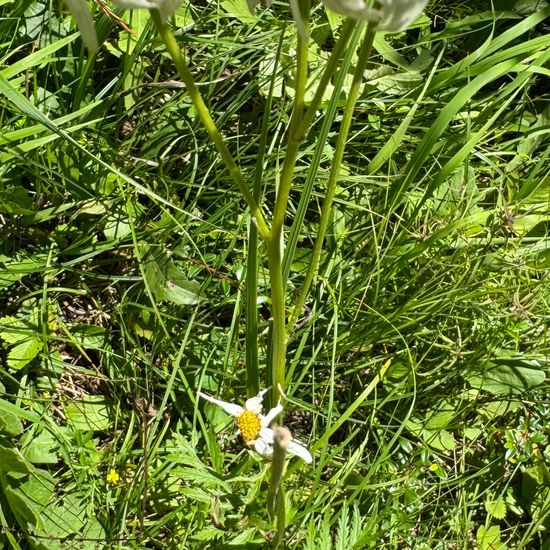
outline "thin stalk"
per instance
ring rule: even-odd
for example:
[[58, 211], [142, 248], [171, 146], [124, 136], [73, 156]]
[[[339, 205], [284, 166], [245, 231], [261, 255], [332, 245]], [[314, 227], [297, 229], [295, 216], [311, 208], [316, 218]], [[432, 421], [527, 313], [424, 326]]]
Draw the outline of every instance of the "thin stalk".
[[300, 314], [314, 277], [317, 271], [323, 244], [331, 213], [333, 200], [339, 175], [340, 166], [342, 162], [354, 110], [360, 91], [364, 72], [369, 59], [375, 34], [375, 23], [369, 22], [359, 53], [358, 60], [347, 102], [344, 111], [343, 117], [331, 166], [325, 199], [322, 209], [320, 222], [311, 260], [301, 290], [287, 329], [291, 331]]
[[[256, 224], [250, 223], [248, 233], [248, 247], [246, 281], [246, 376], [247, 397], [251, 398], [259, 393], [260, 389], [258, 350], [258, 311], [257, 300], [258, 278], [258, 230]], [[264, 162], [269, 132], [271, 107], [278, 67], [278, 62], [284, 38], [284, 32], [281, 32], [279, 44], [268, 95], [266, 101], [255, 169], [253, 192], [255, 200], [259, 203], [261, 195], [264, 169]]]
[[326, 88], [337, 68], [340, 60], [349, 42], [357, 21], [347, 18], [342, 26], [338, 40], [335, 45], [327, 62], [313, 98], [301, 121], [296, 133], [304, 140], [308, 132], [309, 128], [315, 117], [317, 111], [321, 105]]
[[264, 240], [269, 238], [270, 233], [258, 203], [245, 183], [242, 173], [236, 163], [212, 117], [197, 87], [181, 50], [172, 32], [169, 24], [163, 24], [158, 10], [152, 9], [150, 13], [157, 30], [176, 66], [200, 118], [202, 122], [249, 207], [260, 234]]
[[354, 25], [354, 31], [348, 42], [345, 54], [341, 59], [341, 63], [334, 79], [334, 87], [332, 93], [332, 99], [324, 110], [321, 127], [315, 137], [316, 142], [313, 156], [310, 161], [305, 180], [301, 192], [300, 200], [289, 232], [284, 252], [283, 265], [283, 279], [287, 281], [296, 248], [313, 190], [317, 175], [325, 149], [325, 143], [335, 118], [336, 113], [339, 109], [338, 102], [353, 58], [362, 37], [362, 28]]
[[284, 387], [286, 359], [286, 323], [285, 288], [282, 272], [283, 249], [284, 239], [283, 230], [288, 200], [297, 155], [302, 140], [297, 131], [303, 115], [305, 90], [308, 76], [308, 43], [310, 0], [305, 0], [301, 6], [306, 36], [306, 40], [298, 33], [297, 59], [294, 106], [289, 129], [287, 147], [274, 208], [271, 232], [266, 242], [271, 289], [272, 307], [271, 358], [271, 374], [270, 381], [272, 388], [272, 405], [280, 400], [280, 388]]

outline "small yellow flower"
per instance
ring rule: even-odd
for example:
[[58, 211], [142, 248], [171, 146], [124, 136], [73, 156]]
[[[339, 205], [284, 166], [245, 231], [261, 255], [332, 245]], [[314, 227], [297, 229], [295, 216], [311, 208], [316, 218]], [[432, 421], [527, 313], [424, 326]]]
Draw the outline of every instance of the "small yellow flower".
[[109, 472], [106, 477], [106, 480], [108, 484], [114, 485], [120, 480], [120, 476], [119, 475], [116, 471], [115, 469], [111, 468]]
[[[268, 426], [282, 410], [283, 406], [279, 403], [264, 416], [262, 412], [263, 395], [268, 391], [263, 389], [258, 396], [246, 400], [244, 408], [237, 404], [227, 402], [216, 399], [202, 392], [198, 392], [198, 396], [220, 407], [227, 413], [234, 417], [238, 430], [244, 440], [246, 445], [252, 448], [260, 455], [269, 458], [273, 455], [274, 431]], [[302, 445], [291, 439], [287, 449], [290, 453], [302, 458], [307, 464], [313, 461], [310, 452]]]

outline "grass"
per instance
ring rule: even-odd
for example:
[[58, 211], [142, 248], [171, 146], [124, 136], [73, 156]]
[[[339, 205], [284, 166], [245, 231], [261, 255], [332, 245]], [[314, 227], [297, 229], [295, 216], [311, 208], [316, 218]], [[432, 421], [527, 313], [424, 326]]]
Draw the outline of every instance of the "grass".
[[[436, 549], [549, 548], [550, 493], [547, 370], [549, 176], [548, 165], [548, 7], [531, 4], [472, 8], [458, 1], [442, 7], [431, 1], [424, 18], [405, 34], [377, 34], [350, 128], [318, 268], [302, 311], [294, 309], [309, 267], [357, 56], [349, 47], [298, 152], [284, 223], [286, 245], [282, 268], [288, 329], [284, 422], [315, 456], [311, 466], [292, 457], [287, 467], [284, 490], [286, 530], [281, 546], [310, 549], [387, 548]], [[266, 247], [255, 243], [247, 205], [210, 140], [146, 12], [94, 8], [100, 51], [89, 56], [67, 11], [56, 5], [29, 0], [0, 6], [0, 198], [0, 486], [0, 539], [7, 548], [262, 548], [271, 546], [277, 527], [266, 512], [270, 464], [242, 446], [228, 414], [196, 397], [198, 390], [241, 404], [269, 379], [271, 292]], [[267, 219], [271, 219], [283, 164], [294, 89], [296, 34], [284, 3], [250, 17], [243, 2], [183, 5], [176, 14], [174, 30], [202, 96]], [[320, 7], [312, 12], [307, 98], [340, 33], [340, 25]]]

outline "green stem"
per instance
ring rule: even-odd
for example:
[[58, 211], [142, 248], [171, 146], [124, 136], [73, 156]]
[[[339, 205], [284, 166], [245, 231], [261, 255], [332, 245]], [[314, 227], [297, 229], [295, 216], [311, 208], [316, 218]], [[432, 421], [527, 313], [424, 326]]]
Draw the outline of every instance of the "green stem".
[[302, 308], [317, 270], [324, 240], [332, 209], [332, 205], [340, 170], [355, 106], [360, 92], [364, 72], [369, 59], [375, 34], [375, 23], [370, 22], [368, 26], [359, 53], [358, 60], [348, 98], [344, 110], [343, 117], [331, 166], [325, 199], [322, 209], [319, 227], [310, 264], [291, 318], [288, 325], [288, 330], [291, 330], [301, 313]]
[[[276, 404], [280, 398], [280, 388], [284, 387], [286, 359], [286, 323], [285, 288], [282, 272], [282, 268], [284, 237], [283, 230], [287, 206], [297, 154], [302, 140], [298, 130], [303, 116], [305, 91], [308, 74], [308, 46], [307, 41], [298, 34], [297, 61], [294, 107], [290, 123], [287, 146], [274, 208], [271, 233], [266, 241], [271, 289], [272, 307], [271, 354], [271, 365], [272, 405]], [[310, 0], [306, 0], [301, 6], [306, 36], [309, 30], [309, 24]]]
[[269, 238], [270, 233], [258, 203], [245, 183], [243, 176], [228, 148], [223, 137], [217, 127], [196, 85], [180, 48], [168, 24], [163, 24], [158, 10], [152, 9], [150, 13], [158, 32], [175, 64], [202, 122], [249, 207], [260, 234], [264, 240]]
[[311, 125], [322, 102], [326, 88], [337, 68], [338, 64], [351, 37], [357, 21], [347, 18], [342, 26], [338, 40], [335, 45], [327, 62], [313, 98], [301, 121], [296, 133], [303, 142]]
[[[248, 246], [246, 280], [246, 376], [247, 396], [251, 398], [259, 393], [260, 389], [258, 342], [258, 307], [257, 303], [258, 289], [258, 230], [255, 224], [250, 223], [248, 233]], [[278, 62], [284, 39], [284, 33], [281, 34], [271, 80], [269, 93], [266, 99], [263, 121], [256, 162], [253, 191], [255, 200], [260, 201], [263, 180], [264, 164], [270, 125], [270, 117], [273, 94], [277, 78]]]

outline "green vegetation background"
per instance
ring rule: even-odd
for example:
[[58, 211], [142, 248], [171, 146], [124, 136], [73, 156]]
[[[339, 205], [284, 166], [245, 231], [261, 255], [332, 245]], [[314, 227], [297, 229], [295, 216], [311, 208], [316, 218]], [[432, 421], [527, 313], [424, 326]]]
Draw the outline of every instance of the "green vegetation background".
[[[549, 548], [550, 476], [548, 364], [549, 172], [549, 6], [543, 1], [466, 2], [445, 3], [431, 2], [421, 20], [406, 33], [377, 36], [351, 133], [318, 278], [289, 343], [285, 423], [315, 454], [312, 467], [293, 459], [286, 476], [287, 547], [312, 549], [391, 548], [440, 549]], [[94, 8], [102, 50], [95, 57], [87, 54], [66, 8], [56, 2], [0, 0], [0, 542], [8, 548], [268, 548], [273, 529], [266, 512], [267, 465], [242, 447], [226, 414], [195, 399], [198, 388], [239, 404], [246, 398], [244, 312], [248, 214], [244, 203], [210, 143], [145, 12], [125, 12], [98, 1]], [[251, 17], [243, 0], [184, 4], [175, 15], [175, 31], [202, 92], [251, 183], [263, 116], [269, 119], [268, 153], [262, 179], [264, 205], [272, 207], [291, 104], [295, 32], [284, 2]], [[289, 312], [307, 268], [341, 114], [328, 98], [301, 150], [287, 218], [287, 237], [296, 239], [287, 292]], [[315, 78], [333, 43], [339, 20], [317, 8], [312, 18], [311, 79]], [[264, 257], [260, 248], [260, 362], [265, 375], [270, 309]], [[392, 362], [384, 378], [366, 398], [365, 390], [388, 359]], [[313, 193], [307, 204], [299, 203], [309, 185]], [[272, 109], [264, 110], [273, 82]]]

